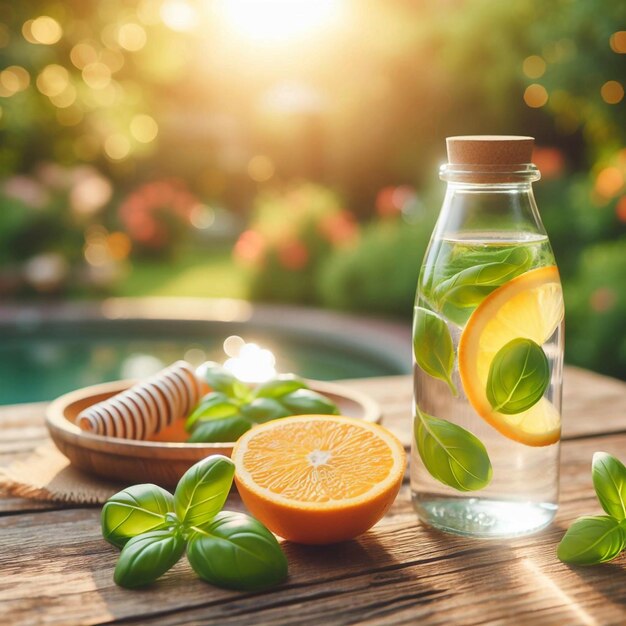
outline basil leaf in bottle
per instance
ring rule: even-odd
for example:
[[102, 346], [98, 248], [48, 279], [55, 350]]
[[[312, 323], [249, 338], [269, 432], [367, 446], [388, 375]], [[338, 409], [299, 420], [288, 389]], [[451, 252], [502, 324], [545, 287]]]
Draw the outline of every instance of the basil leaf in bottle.
[[227, 457], [220, 455], [212, 455], [192, 466], [181, 478], [176, 488], [174, 496], [174, 502], [176, 514], [181, 523], [186, 527], [200, 525], [209, 521], [222, 509], [228, 495], [232, 482], [235, 468], [233, 462]]
[[256, 398], [279, 398], [298, 389], [308, 388], [307, 384], [301, 379], [291, 374], [279, 375], [275, 378], [267, 382], [261, 384], [255, 389], [254, 394]]
[[488, 485], [492, 477], [492, 466], [487, 452], [481, 441], [472, 433], [453, 423], [424, 413], [416, 405], [416, 418], [414, 424], [414, 436], [419, 454], [428, 472], [437, 480], [459, 491], [472, 491], [481, 489]]
[[453, 395], [457, 396], [458, 392], [451, 377], [455, 357], [452, 339], [450, 332], [444, 320], [428, 309], [417, 307], [413, 332], [413, 346], [416, 362], [421, 369], [432, 377], [442, 380], [448, 385]]
[[281, 402], [289, 412], [288, 415], [303, 415], [308, 414], [335, 415], [339, 414], [339, 408], [329, 399], [321, 394], [308, 389], [300, 389], [281, 397]]
[[245, 432], [253, 426], [253, 422], [241, 415], [233, 415], [228, 417], [203, 420], [196, 423], [188, 440], [189, 443], [209, 443], [232, 442], [236, 441]]
[[181, 557], [185, 549], [185, 541], [178, 532], [166, 530], [155, 530], [132, 538], [124, 547], [117, 562], [114, 573], [114, 580], [116, 584], [128, 588], [142, 587], [150, 584], [171, 568]]
[[479, 252], [456, 259], [456, 271], [448, 278], [440, 282], [435, 286], [433, 296], [437, 309], [457, 325], [464, 325], [473, 311], [484, 299], [488, 295], [497, 288], [530, 268], [532, 256], [528, 250], [520, 247], [501, 252], [498, 259], [493, 252], [488, 254]]
[[291, 412], [280, 402], [274, 398], [266, 397], [258, 397], [249, 404], [241, 406], [241, 414], [247, 418], [255, 422], [260, 423], [284, 417], [291, 415]]
[[207, 582], [221, 587], [250, 591], [263, 589], [283, 582], [287, 575], [287, 561], [274, 535], [255, 519], [241, 513], [221, 512], [211, 521], [199, 527], [194, 527], [188, 542], [187, 551], [188, 560], [196, 573]]
[[596, 452], [593, 457], [592, 468], [592, 477], [595, 490], [598, 498], [604, 510], [611, 516], [619, 521], [626, 520], [626, 468], [618, 459], [611, 455], [604, 452]]
[[503, 346], [496, 354], [490, 366], [486, 390], [488, 400], [495, 411], [506, 414], [517, 414], [530, 408], [542, 398], [550, 382], [550, 370], [547, 358], [542, 348], [532, 340], [525, 338], [516, 338]]
[[587, 516], [577, 519], [570, 527], [557, 547], [557, 555], [560, 560], [568, 564], [583, 565], [590, 565], [610, 561], [619, 555], [626, 545], [626, 531], [617, 519], [609, 516]]
[[230, 372], [216, 362], [207, 361], [200, 366], [197, 371], [197, 375], [209, 385], [213, 391], [221, 392], [230, 397], [246, 401], [251, 397], [252, 393], [248, 385], [239, 380]]
[[211, 392], [203, 397], [201, 401], [188, 417], [185, 424], [186, 431], [190, 431], [199, 420], [221, 418], [228, 417], [236, 414], [239, 410], [239, 404], [230, 398], [225, 393], [219, 392]]
[[110, 543], [118, 547], [123, 547], [131, 538], [143, 533], [169, 526], [167, 515], [175, 510], [173, 495], [162, 488], [152, 484], [141, 484], [126, 488], [111, 497], [104, 505], [101, 514], [101, 525], [103, 537]]

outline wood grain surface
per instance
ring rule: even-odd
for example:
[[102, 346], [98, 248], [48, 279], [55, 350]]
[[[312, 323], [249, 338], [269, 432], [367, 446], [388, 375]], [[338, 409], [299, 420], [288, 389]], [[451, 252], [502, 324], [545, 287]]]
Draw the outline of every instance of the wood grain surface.
[[[555, 548], [568, 524], [578, 515], [600, 513], [591, 482], [590, 467], [592, 452], [600, 450], [626, 457], [626, 384], [577, 369], [566, 368], [560, 507], [555, 523], [541, 534], [514, 540], [473, 540], [440, 533], [418, 524], [410, 504], [408, 484], [404, 485], [390, 513], [371, 531], [354, 541], [327, 547], [307, 547], [283, 543], [291, 568], [287, 583], [265, 593], [245, 594], [222, 590], [199, 581], [184, 559], [150, 589], [130, 592], [113, 585], [112, 574], [118, 551], [100, 538], [99, 508], [71, 507], [0, 496], [0, 624], [91, 624], [106, 623], [247, 625], [252, 624], [510, 624], [603, 626], [607, 624], [626, 624], [626, 555], [609, 564], [587, 568], [568, 567], [556, 559]], [[23, 457], [48, 438], [43, 421], [43, 403], [0, 408], [0, 466]], [[411, 384], [409, 376], [350, 381], [346, 384], [372, 395], [384, 407], [384, 423], [408, 445], [410, 428]], [[227, 508], [244, 510], [236, 495], [230, 496]]]

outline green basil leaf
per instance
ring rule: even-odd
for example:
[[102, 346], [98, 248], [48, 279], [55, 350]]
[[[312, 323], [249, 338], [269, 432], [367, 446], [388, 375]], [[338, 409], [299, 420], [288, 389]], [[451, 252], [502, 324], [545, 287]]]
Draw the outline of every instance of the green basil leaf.
[[172, 523], [167, 518], [167, 514], [175, 511], [173, 495], [157, 485], [149, 484], [139, 484], [125, 489], [112, 496], [104, 505], [101, 514], [101, 525], [103, 537], [110, 543], [118, 547], [123, 547], [132, 537], [150, 531], [167, 527]]
[[255, 397], [260, 398], [279, 398], [298, 389], [307, 389], [308, 385], [301, 379], [291, 374], [279, 375], [275, 378], [258, 386], [254, 392]]
[[186, 430], [190, 431], [199, 420], [221, 418], [235, 415], [239, 410], [239, 404], [221, 392], [212, 392], [203, 397], [203, 398], [187, 419], [185, 425]]
[[416, 307], [413, 332], [413, 346], [415, 359], [419, 367], [428, 374], [447, 383], [454, 396], [458, 395], [457, 389], [452, 380], [451, 375], [454, 363], [455, 354], [451, 335], [447, 325], [444, 320], [431, 311], [421, 307]]
[[207, 361], [200, 366], [197, 371], [198, 377], [202, 379], [210, 386], [213, 391], [221, 392], [231, 397], [244, 400], [248, 400], [252, 394], [250, 387], [238, 379], [230, 372], [216, 362]]
[[586, 516], [578, 519], [570, 526], [557, 548], [557, 555], [560, 560], [566, 563], [578, 565], [590, 565], [610, 561], [619, 555], [626, 545], [626, 532], [621, 526], [619, 521], [609, 516], [600, 516], [594, 517]]
[[615, 519], [620, 520], [626, 520], [626, 468], [618, 459], [611, 455], [604, 452], [596, 452], [593, 457], [592, 470], [592, 477], [595, 490], [598, 498], [604, 510]]
[[114, 580], [116, 584], [128, 588], [142, 587], [150, 584], [171, 568], [181, 557], [185, 549], [185, 541], [179, 533], [165, 530], [156, 530], [132, 538], [124, 547], [117, 562], [114, 573]]
[[330, 399], [319, 393], [306, 389], [300, 389], [282, 397], [281, 402], [289, 412], [288, 415], [303, 415], [308, 414], [335, 415], [339, 414], [339, 409]]
[[473, 311], [490, 293], [500, 286], [529, 269], [532, 263], [532, 254], [523, 247], [500, 251], [486, 250], [464, 255], [457, 258], [446, 273], [453, 272], [450, 277], [438, 283], [434, 289], [433, 297], [440, 311], [459, 326], [465, 324]]
[[261, 523], [243, 513], [221, 512], [210, 523], [194, 528], [194, 533], [190, 536], [187, 549], [188, 559], [193, 569], [201, 578], [214, 585], [233, 589], [250, 591], [264, 589], [279, 584], [285, 580], [288, 572], [287, 560], [276, 539]]
[[240, 415], [234, 415], [229, 417], [206, 420], [198, 422], [194, 428], [188, 440], [189, 443], [207, 443], [234, 442], [238, 440], [241, 435], [252, 427], [253, 423], [251, 420]]
[[470, 432], [448, 421], [423, 413], [416, 405], [416, 418], [414, 424], [414, 436], [419, 454], [428, 472], [437, 480], [459, 491], [472, 491], [481, 489], [488, 485], [492, 477], [492, 466], [487, 452], [481, 441]]
[[487, 397], [494, 410], [506, 414], [517, 414], [530, 408], [542, 398], [550, 382], [550, 370], [548, 360], [541, 346], [528, 338], [516, 338], [505, 345], [497, 352], [490, 366], [486, 390]]
[[255, 398], [250, 404], [243, 405], [241, 408], [241, 414], [254, 422], [263, 423], [267, 421], [284, 417], [291, 415], [291, 412], [285, 406], [275, 399], [268, 397]]
[[221, 455], [212, 455], [193, 465], [183, 476], [178, 483], [174, 496], [174, 502], [176, 514], [181, 523], [188, 527], [202, 524], [211, 520], [222, 508], [230, 490], [234, 474], [234, 463], [228, 458]]

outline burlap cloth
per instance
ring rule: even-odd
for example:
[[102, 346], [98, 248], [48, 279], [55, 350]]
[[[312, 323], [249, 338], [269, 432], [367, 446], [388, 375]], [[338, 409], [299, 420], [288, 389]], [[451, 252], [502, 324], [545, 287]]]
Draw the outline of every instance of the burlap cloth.
[[38, 500], [51, 501], [79, 504], [101, 504], [126, 485], [106, 481], [73, 468], [67, 458], [50, 441], [37, 448], [26, 458], [5, 467], [0, 467], [0, 490], [11, 495]]

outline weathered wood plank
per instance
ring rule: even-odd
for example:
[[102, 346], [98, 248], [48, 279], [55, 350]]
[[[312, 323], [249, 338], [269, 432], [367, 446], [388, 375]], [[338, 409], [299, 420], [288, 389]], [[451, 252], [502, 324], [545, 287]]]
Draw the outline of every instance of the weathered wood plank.
[[[586, 615], [597, 624], [618, 623], [626, 605], [626, 588], [623, 583], [623, 561], [586, 570], [567, 567], [557, 561], [553, 551], [567, 524], [579, 514], [599, 512], [589, 474], [589, 461], [595, 449], [616, 453], [626, 448], [626, 435], [565, 442], [563, 449], [563, 504], [555, 525], [539, 535], [510, 541], [478, 541], [441, 534], [416, 524], [405, 486], [390, 515], [372, 532], [355, 541], [329, 547], [316, 548], [285, 544], [290, 564], [290, 578], [286, 586], [261, 594], [249, 595], [220, 590], [196, 580], [187, 563], [181, 563], [151, 589], [133, 593], [116, 587], [111, 578], [117, 551], [100, 538], [98, 509], [80, 509], [22, 514], [0, 518], [0, 551], [3, 555], [0, 579], [0, 609], [17, 625], [39, 620], [49, 624], [95, 623], [117, 619], [159, 623], [274, 624], [312, 623], [347, 624], [357, 620], [378, 624], [410, 623], [421, 619], [425, 623], [524, 623], [519, 616], [549, 624], [584, 623], [580, 615]], [[231, 498], [230, 508], [241, 508], [235, 497]]]

